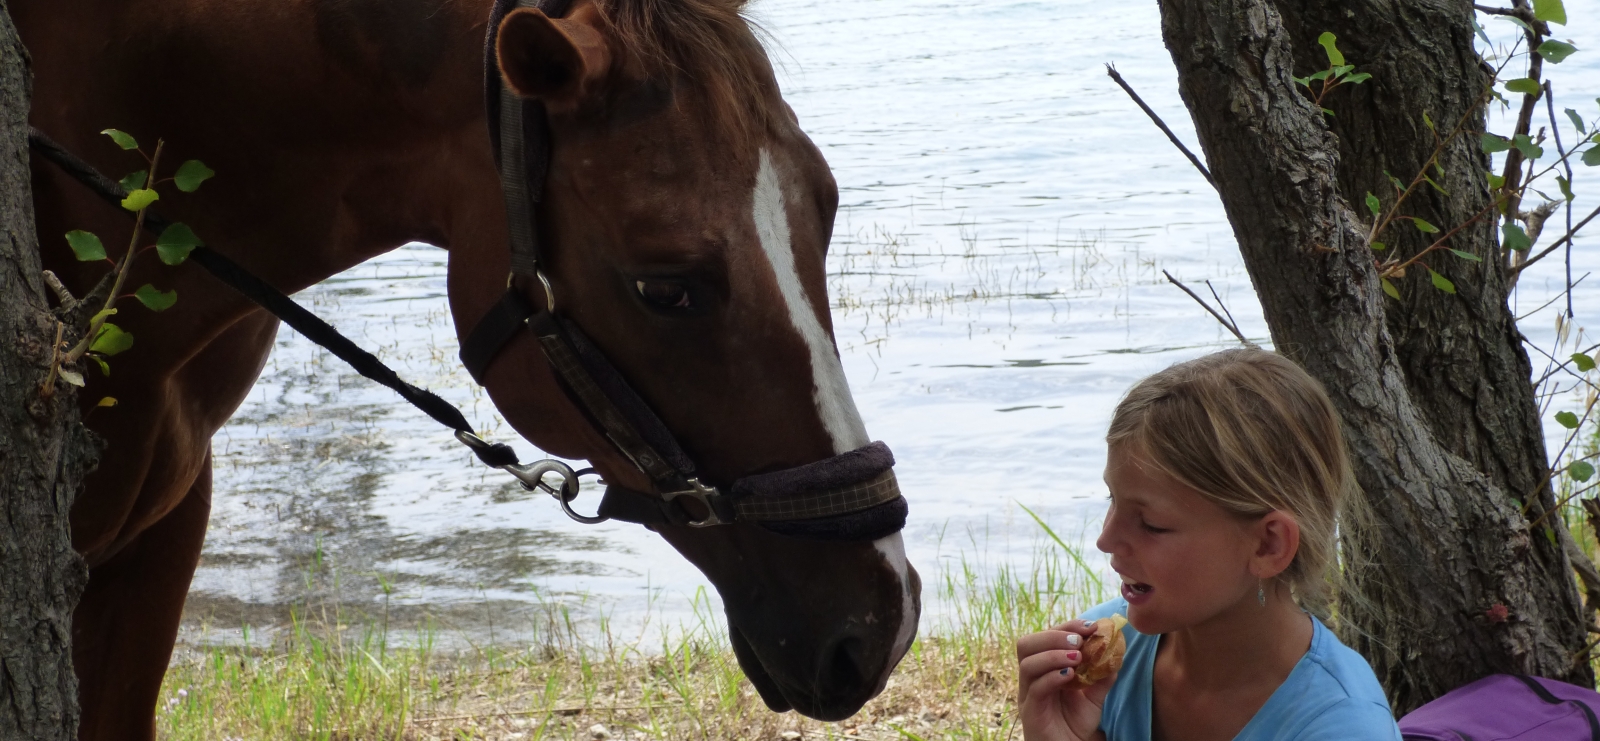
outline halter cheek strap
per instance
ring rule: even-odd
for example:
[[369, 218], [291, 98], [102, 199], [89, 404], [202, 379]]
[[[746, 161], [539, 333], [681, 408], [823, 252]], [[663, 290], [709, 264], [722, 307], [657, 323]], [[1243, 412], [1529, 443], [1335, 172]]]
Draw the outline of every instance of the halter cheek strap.
[[[559, 499], [565, 512], [582, 523], [613, 519], [649, 525], [710, 526], [748, 520], [785, 535], [821, 540], [874, 540], [903, 529], [908, 509], [893, 473], [894, 456], [882, 442], [790, 469], [740, 478], [725, 492], [699, 481], [693, 461], [658, 416], [576, 324], [558, 315], [554, 291], [540, 270], [540, 233], [536, 214], [549, 164], [549, 126], [542, 102], [517, 98], [502, 83], [495, 46], [499, 24], [512, 7], [537, 7], [552, 19], [565, 13], [571, 0], [498, 0], [491, 13], [485, 55], [485, 89], [492, 144], [501, 179], [509, 226], [512, 274], [537, 278], [544, 292], [544, 306], [533, 306], [509, 280], [505, 294], [471, 331], [461, 349], [461, 360], [479, 384], [502, 347], [524, 328], [530, 329], [568, 396], [593, 424], [651, 481], [655, 492], [646, 493], [610, 484], [595, 518], [578, 515], [567, 505], [576, 494], [576, 473], [554, 460], [512, 470], [531, 488], [548, 471], [562, 472], [567, 480], [558, 491], [544, 487]], [[483, 443], [474, 437], [457, 435], [469, 445]]]

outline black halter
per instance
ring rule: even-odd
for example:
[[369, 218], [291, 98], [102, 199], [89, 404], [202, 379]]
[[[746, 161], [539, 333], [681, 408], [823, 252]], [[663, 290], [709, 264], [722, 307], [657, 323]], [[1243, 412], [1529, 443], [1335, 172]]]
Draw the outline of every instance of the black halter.
[[[536, 218], [549, 163], [549, 127], [542, 102], [518, 98], [502, 84], [495, 44], [500, 23], [513, 7], [536, 7], [553, 19], [566, 13], [571, 0], [497, 0], [491, 13], [485, 55], [485, 89], [490, 135], [505, 198], [510, 240], [512, 278], [520, 275], [538, 283], [543, 292], [543, 306], [531, 305], [510, 281], [500, 301], [479, 321], [461, 347], [461, 360], [478, 383], [503, 346], [525, 326], [532, 331], [567, 394], [592, 422], [653, 483], [654, 495], [609, 484], [596, 517], [579, 516], [568, 504], [576, 494], [578, 473], [558, 461], [543, 461], [526, 466], [504, 466], [530, 487], [543, 487], [557, 497], [568, 515], [585, 524], [613, 519], [637, 523], [706, 526], [751, 520], [779, 533], [821, 540], [873, 540], [903, 529], [908, 509], [894, 476], [892, 452], [881, 442], [792, 469], [740, 478], [724, 491], [700, 482], [693, 462], [651, 408], [576, 325], [558, 314], [556, 297], [540, 266], [540, 232]], [[565, 479], [558, 491], [542, 484], [542, 476], [555, 471]], [[457, 432], [458, 438], [474, 448], [489, 445], [471, 434]]]

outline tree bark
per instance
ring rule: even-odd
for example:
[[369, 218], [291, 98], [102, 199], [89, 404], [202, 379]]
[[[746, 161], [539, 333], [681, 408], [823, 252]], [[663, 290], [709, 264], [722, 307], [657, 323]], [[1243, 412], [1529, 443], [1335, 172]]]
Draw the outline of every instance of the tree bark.
[[[1356, 474], [1374, 516], [1365, 538], [1345, 540], [1348, 591], [1338, 607], [1342, 636], [1370, 660], [1399, 714], [1467, 682], [1496, 672], [1522, 672], [1593, 686], [1577, 589], [1553, 521], [1529, 527], [1550, 499], [1544, 443], [1520, 335], [1506, 304], [1507, 285], [1491, 221], [1461, 230], [1450, 246], [1482, 256], [1477, 264], [1448, 255], [1427, 263], [1456, 284], [1456, 295], [1433, 289], [1425, 270], [1414, 269], [1399, 285], [1401, 301], [1385, 297], [1366, 236], [1370, 225], [1350, 207], [1372, 192], [1387, 206], [1396, 200], [1385, 170], [1409, 183], [1436, 145], [1422, 115], [1426, 112], [1442, 138], [1465, 117], [1468, 134], [1451, 143], [1441, 158], [1444, 193], [1412, 194], [1404, 211], [1447, 229], [1465, 222], [1490, 202], [1484, 157], [1475, 150], [1484, 116], [1478, 99], [1489, 79], [1471, 46], [1470, 5], [1439, 0], [1361, 0], [1345, 3], [1293, 0], [1161, 0], [1163, 33], [1179, 73], [1180, 85], [1278, 350], [1300, 363], [1325, 385], [1343, 418]], [[1323, 102], [1337, 114], [1326, 116], [1292, 80], [1329, 66], [1316, 37], [1326, 30], [1335, 32], [1348, 61], [1375, 76], [1365, 85], [1344, 87]], [[1414, 255], [1432, 241], [1403, 221], [1386, 231], [1383, 241], [1403, 255]], [[1535, 505], [1527, 517], [1517, 503], [1531, 497]]]
[[4, 3], [0, 1], [0, 741], [66, 741], [76, 737], [78, 710], [70, 647], [71, 614], [88, 576], [82, 561], [72, 548], [67, 518], [73, 496], [97, 457], [97, 445], [80, 423], [75, 389], [58, 383], [48, 399], [40, 393], [50, 367], [58, 323], [46, 301], [34, 225], [27, 140], [31, 80], [26, 54]]

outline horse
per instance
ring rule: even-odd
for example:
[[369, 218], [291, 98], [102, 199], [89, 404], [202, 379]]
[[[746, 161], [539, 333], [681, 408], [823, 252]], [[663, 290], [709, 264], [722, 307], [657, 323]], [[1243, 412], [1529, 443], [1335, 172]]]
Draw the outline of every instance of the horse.
[[[496, 26], [501, 82], [523, 99], [542, 103], [549, 132], [548, 172], [537, 214], [543, 252], [538, 279], [511, 271], [506, 204], [488, 136], [483, 64], [490, 0], [287, 0], [222, 4], [197, 0], [12, 0], [10, 10], [31, 56], [34, 81], [31, 123], [115, 178], [131, 163], [98, 132], [110, 126], [166, 143], [166, 162], [199, 158], [220, 174], [197, 193], [157, 204], [164, 215], [186, 223], [209, 245], [286, 293], [300, 290], [401, 244], [419, 240], [448, 250], [448, 306], [462, 341], [510, 288], [533, 303], [558, 300], [567, 320], [604, 353], [698, 464], [698, 477], [714, 486], [828, 459], [868, 444], [834, 344], [823, 270], [839, 193], [826, 163], [781, 96], [770, 63], [738, 0], [575, 0], [563, 15], [518, 8]], [[279, 322], [198, 267], [143, 260], [129, 280], [178, 291], [179, 304], [158, 316], [125, 301], [116, 322], [137, 339], [108, 376], [89, 370], [84, 405], [109, 395], [120, 403], [89, 413], [86, 424], [105, 441], [104, 452], [70, 511], [73, 542], [90, 570], [71, 633], [85, 740], [153, 738], [154, 710], [204, 536], [212, 494], [212, 436], [241, 404], [268, 357]], [[879, 691], [915, 636], [921, 585], [898, 532], [869, 541], [806, 539], [749, 522], [709, 527], [660, 522], [649, 526], [706, 575], [725, 602], [731, 648], [768, 707], [832, 721], [850, 716]], [[528, 331], [510, 337], [480, 380], [509, 426], [548, 452], [591, 463], [612, 486], [664, 495], [574, 401]], [[98, 282], [105, 264], [76, 262], [62, 236], [68, 229], [125, 236], [130, 222], [59, 171], [35, 157], [32, 182], [44, 262], [78, 296]]]

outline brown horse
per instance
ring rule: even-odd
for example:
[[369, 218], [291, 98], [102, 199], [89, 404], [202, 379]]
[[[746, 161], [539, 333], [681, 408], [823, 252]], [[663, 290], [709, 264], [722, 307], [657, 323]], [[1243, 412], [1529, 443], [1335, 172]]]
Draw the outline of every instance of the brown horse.
[[[838, 195], [827, 166], [781, 98], [765, 54], [739, 13], [742, 0], [578, 0], [562, 20], [518, 10], [501, 25], [499, 53], [506, 84], [547, 104], [552, 150], [540, 220], [546, 273], [567, 314], [633, 384], [714, 484], [828, 458], [868, 442], [832, 343], [823, 267]], [[482, 60], [489, 0], [290, 0], [222, 3], [194, 0], [13, 0], [11, 9], [35, 65], [33, 124], [114, 177], [135, 168], [96, 131], [110, 126], [169, 142], [169, 162], [199, 157], [221, 174], [196, 195], [159, 204], [164, 214], [190, 224], [208, 243], [284, 291], [296, 291], [409, 240], [449, 249], [449, 299], [459, 335], [465, 335], [505, 291], [509, 266], [506, 214], [486, 132]], [[130, 280], [178, 290], [180, 303], [160, 316], [125, 306], [116, 320], [138, 340], [106, 379], [91, 371], [86, 402], [113, 395], [121, 404], [94, 412], [88, 424], [108, 441], [101, 464], [73, 506], [73, 539], [92, 569], [73, 635], [86, 739], [150, 739], [158, 693], [204, 535], [211, 496], [211, 437], [244, 399], [270, 351], [278, 322], [191, 263], [172, 269], [148, 259]], [[707, 575], [725, 600], [733, 646], [747, 674], [770, 707], [827, 719], [846, 718], [880, 690], [914, 635], [921, 589], [897, 534], [874, 542], [822, 542], [784, 537], [754, 524], [653, 528]], [[609, 481], [649, 493], [651, 485], [565, 395], [527, 332], [507, 344], [483, 380], [498, 409], [517, 431], [556, 455], [590, 459]], [[105, 264], [74, 262], [61, 235], [72, 228], [126, 235], [129, 221], [48, 164], [37, 163], [34, 184], [45, 263], [80, 293], [96, 282]]]

